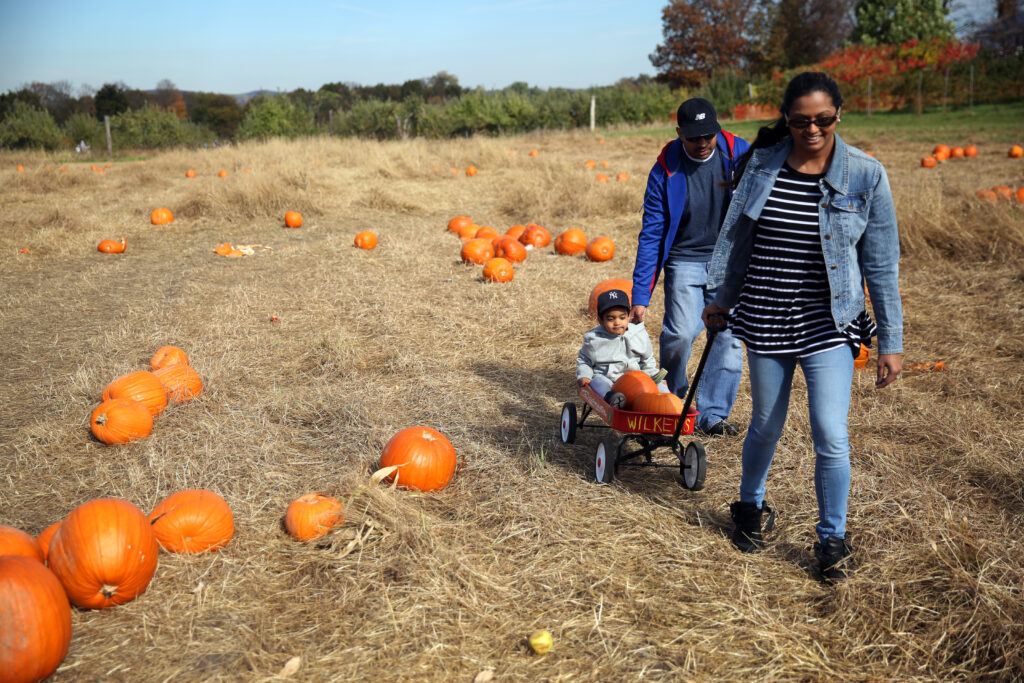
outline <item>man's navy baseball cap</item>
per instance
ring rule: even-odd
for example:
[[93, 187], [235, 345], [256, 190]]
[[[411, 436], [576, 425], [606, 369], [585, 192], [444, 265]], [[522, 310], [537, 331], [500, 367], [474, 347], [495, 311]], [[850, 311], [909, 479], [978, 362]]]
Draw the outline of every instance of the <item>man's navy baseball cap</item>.
[[621, 307], [628, 310], [630, 307], [630, 302], [629, 297], [623, 290], [613, 289], [600, 294], [597, 301], [597, 311], [598, 317], [602, 317], [603, 313], [612, 308]]
[[682, 103], [677, 110], [677, 124], [680, 130], [680, 134], [685, 138], [695, 138], [719, 133], [722, 129], [717, 120], [716, 110], [708, 100], [701, 98], [692, 98]]

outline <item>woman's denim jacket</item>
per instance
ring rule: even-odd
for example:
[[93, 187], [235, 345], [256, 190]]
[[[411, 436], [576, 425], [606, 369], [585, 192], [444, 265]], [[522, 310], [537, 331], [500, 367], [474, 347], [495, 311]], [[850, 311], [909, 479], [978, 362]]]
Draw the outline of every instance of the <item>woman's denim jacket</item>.
[[[838, 330], [846, 328], [865, 307], [864, 282], [869, 291], [876, 320], [879, 354], [902, 353], [902, 311], [898, 282], [899, 241], [895, 211], [887, 175], [881, 163], [845, 142], [836, 133], [834, 153], [828, 171], [819, 183], [823, 196], [819, 209], [820, 238], [832, 300], [831, 310]], [[707, 288], [717, 288], [714, 301], [724, 309], [736, 306], [751, 254], [754, 228], [779, 172], [792, 148], [792, 138], [771, 147], [755, 149], [732, 199], [709, 266]]]

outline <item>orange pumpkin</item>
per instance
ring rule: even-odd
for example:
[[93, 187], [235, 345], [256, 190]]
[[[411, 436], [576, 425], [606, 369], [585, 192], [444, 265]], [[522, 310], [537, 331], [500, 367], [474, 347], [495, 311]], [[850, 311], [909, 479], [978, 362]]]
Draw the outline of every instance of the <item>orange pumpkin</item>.
[[612, 385], [612, 391], [622, 393], [625, 397], [625, 408], [632, 409], [633, 402], [642, 394], [647, 393], [658, 393], [658, 388], [653, 380], [647, 373], [640, 371], [630, 371], [619, 377]]
[[667, 415], [681, 415], [684, 405], [683, 400], [671, 393], [653, 392], [639, 394], [633, 402], [630, 410], [638, 412]]
[[157, 370], [167, 366], [180, 364], [189, 365], [189, 358], [185, 351], [175, 346], [167, 345], [158, 349], [154, 354], [150, 360], [150, 365], [152, 370]]
[[943, 144], [938, 144], [934, 149], [932, 155], [938, 161], [943, 161], [949, 158], [951, 150], [948, 146]]
[[459, 233], [460, 239], [464, 242], [475, 238], [476, 233], [480, 227], [472, 223], [461, 227]]
[[541, 226], [534, 223], [528, 223], [519, 239], [524, 245], [531, 245], [535, 248], [541, 248], [547, 246], [551, 241], [551, 236], [549, 231]]
[[612, 278], [598, 283], [592, 290], [589, 297], [588, 308], [588, 314], [592, 317], [596, 316], [597, 299], [603, 292], [615, 289], [623, 291], [631, 298], [633, 282], [630, 280], [619, 278]]
[[998, 197], [1005, 199], [1012, 199], [1014, 194], [1012, 189], [1005, 185], [1000, 185], [992, 188], [992, 191], [996, 193]]
[[623, 171], [618, 173], [616, 177], [616, 181], [623, 182], [628, 181], [630, 177], [629, 174]]
[[483, 278], [492, 282], [508, 282], [512, 280], [514, 276], [514, 269], [512, 265], [508, 260], [499, 257], [493, 258], [486, 263], [483, 270]]
[[598, 173], [595, 179], [597, 183], [607, 183], [610, 181], [609, 180], [608, 176], [602, 173]]
[[480, 226], [474, 236], [476, 238], [485, 238], [491, 240], [499, 236], [498, 232], [494, 228], [484, 225], [486, 226]]
[[554, 249], [558, 254], [567, 255], [574, 255], [583, 252], [587, 247], [587, 241], [586, 234], [582, 230], [573, 228], [565, 231], [556, 237], [554, 243]]
[[159, 379], [167, 393], [168, 398], [176, 403], [186, 403], [202, 393], [202, 378], [193, 368], [186, 364], [177, 364], [163, 367], [153, 371], [154, 375]]
[[935, 158], [931, 156], [927, 156], [921, 159], [921, 166], [927, 168], [934, 168], [937, 162]]
[[188, 169], [185, 174], [187, 179], [188, 178], [195, 178], [196, 176], [196, 172], [192, 169]]
[[1024, 149], [1019, 145], [1013, 145], [1008, 152], [1008, 157], [1013, 158], [1021, 158], [1024, 154]]
[[145, 406], [134, 400], [126, 398], [118, 398], [104, 401], [91, 413], [90, 424], [93, 435], [102, 442], [109, 445], [126, 443], [133, 440], [146, 437], [151, 433], [153, 426], [152, 414]]
[[535, 157], [539, 156], [539, 152], [535, 149], [531, 149], [527, 154], [531, 157]]
[[608, 237], [601, 236], [593, 239], [586, 247], [586, 255], [589, 260], [599, 262], [607, 261], [613, 258], [615, 251], [615, 243]]
[[870, 349], [861, 343], [858, 355], [854, 358], [854, 365], [856, 369], [861, 369], [865, 368], [870, 357]]
[[506, 259], [511, 263], [518, 263], [524, 261], [527, 257], [528, 253], [524, 245], [516, 239], [508, 236], [500, 236], [494, 243], [495, 256]]
[[45, 558], [35, 538], [28, 534], [14, 527], [0, 525], [0, 556], [9, 555], [15, 555], [27, 557], [43, 562]]
[[461, 258], [464, 263], [474, 263], [478, 265], [482, 265], [494, 257], [494, 250], [490, 240], [483, 238], [478, 239], [471, 239], [464, 244], [461, 251]]
[[18, 172], [22, 172], [25, 170], [23, 165], [17, 165], [16, 170]]
[[41, 550], [43, 557], [43, 561], [46, 562], [48, 557], [50, 544], [53, 536], [60, 526], [63, 520], [59, 520], [45, 528], [37, 537], [36, 540]]
[[48, 559], [50, 567], [63, 585], [72, 603], [84, 608], [102, 609], [130, 601], [145, 591], [157, 567], [158, 545], [149, 521], [137, 507], [128, 501], [114, 498], [101, 498], [84, 503], [69, 514], [52, 539]]
[[380, 460], [380, 468], [395, 466], [399, 469], [389, 477], [389, 482], [397, 477], [398, 486], [423, 491], [431, 491], [443, 489], [448, 485], [454, 476], [457, 464], [456, 452], [450, 441], [441, 433], [431, 428], [423, 426], [416, 426], [401, 430], [391, 438], [385, 447]]
[[378, 240], [377, 236], [371, 231], [366, 230], [360, 232], [355, 236], [354, 245], [362, 249], [371, 250], [377, 246]]
[[473, 221], [467, 216], [455, 216], [447, 223], [447, 229], [452, 232], [459, 234], [462, 228], [467, 225], [472, 225]]
[[1024, 203], [1024, 186], [1016, 190], [1015, 196], [1018, 203]]
[[477, 175], [478, 170], [475, 166], [471, 165], [466, 168], [465, 174], [470, 177]]
[[71, 610], [65, 590], [55, 575], [37, 560], [19, 556], [0, 556], [0, 679], [6, 683], [18, 683], [43, 680], [56, 670], [66, 655], [72, 635]]
[[284, 218], [285, 226], [291, 228], [297, 228], [302, 226], [303, 222], [302, 216], [299, 212], [293, 211], [286, 211]]
[[120, 242], [108, 239], [101, 241], [98, 245], [97, 250], [103, 253], [123, 253], [126, 248], [126, 241], [124, 237], [122, 237]]
[[229, 255], [233, 251], [233, 247], [228, 243], [222, 243], [216, 247], [213, 251], [217, 254], [223, 256]]
[[964, 157], [978, 157], [978, 150], [976, 146], [972, 145], [969, 145], [964, 148]]
[[218, 177], [225, 178], [228, 176], [228, 172], [225, 170], [220, 170], [218, 173]]
[[102, 394], [102, 401], [118, 398], [127, 398], [137, 401], [147, 408], [152, 416], [158, 415], [167, 405], [167, 392], [160, 380], [151, 371], [136, 371], [121, 376], [112, 381], [104, 390]]
[[982, 189], [977, 191], [976, 196], [982, 200], [995, 202], [998, 201], [998, 196], [995, 191], [986, 189]]
[[584, 163], [585, 167], [589, 169], [593, 169], [597, 166], [595, 160], [591, 159], [587, 159]]
[[506, 231], [505, 235], [513, 238], [519, 240], [522, 235], [526, 230], [526, 226], [517, 224], [512, 226]]
[[160, 502], [148, 516], [157, 540], [162, 547], [171, 552], [184, 553], [195, 553], [217, 550], [224, 547], [233, 536], [234, 530], [233, 516], [229, 507], [222, 497], [215, 492], [203, 489], [191, 489], [177, 492]]
[[950, 151], [950, 158], [964, 158], [964, 152], [963, 148], [959, 147], [953, 147]]
[[295, 500], [288, 506], [285, 516], [285, 526], [288, 533], [297, 540], [307, 541], [322, 537], [335, 527], [341, 524], [344, 519], [342, 503], [335, 498], [318, 493], [309, 493], [301, 496]]
[[172, 212], [166, 208], [158, 208], [151, 212], [151, 223], [155, 225], [164, 225], [173, 222], [174, 218]]

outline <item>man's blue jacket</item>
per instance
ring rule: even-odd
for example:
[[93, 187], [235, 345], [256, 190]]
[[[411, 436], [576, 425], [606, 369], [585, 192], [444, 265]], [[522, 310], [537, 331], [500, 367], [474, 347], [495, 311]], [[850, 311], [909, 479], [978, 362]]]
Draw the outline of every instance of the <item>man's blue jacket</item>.
[[[644, 202], [642, 228], [638, 237], [638, 244], [633, 276], [632, 305], [648, 306], [667, 254], [673, 245], [686, 202], [687, 186], [685, 174], [680, 171], [684, 152], [681, 139], [677, 138], [664, 146], [649, 175]], [[717, 148], [725, 173], [725, 179], [731, 183], [737, 159], [750, 147], [746, 141], [722, 130], [717, 137]]]

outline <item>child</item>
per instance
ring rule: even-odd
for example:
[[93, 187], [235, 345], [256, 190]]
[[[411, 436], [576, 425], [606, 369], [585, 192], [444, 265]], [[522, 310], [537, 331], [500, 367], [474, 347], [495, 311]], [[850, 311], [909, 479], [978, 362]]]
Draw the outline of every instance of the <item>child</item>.
[[661, 377], [654, 357], [652, 344], [643, 323], [629, 323], [629, 298], [623, 290], [609, 290], [599, 295], [597, 302], [597, 316], [600, 324], [587, 332], [577, 358], [577, 383], [581, 386], [590, 385], [594, 392], [617, 407], [613, 399], [622, 397], [610, 395], [613, 382], [626, 372], [640, 370], [660, 381]]

